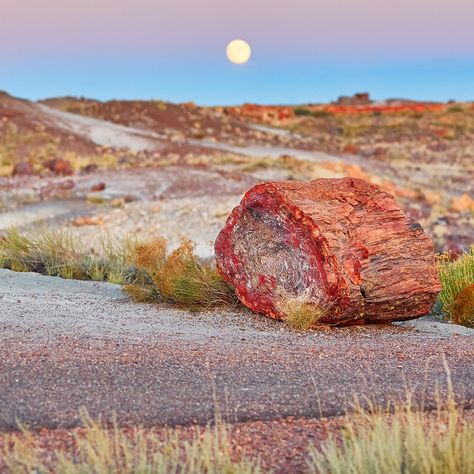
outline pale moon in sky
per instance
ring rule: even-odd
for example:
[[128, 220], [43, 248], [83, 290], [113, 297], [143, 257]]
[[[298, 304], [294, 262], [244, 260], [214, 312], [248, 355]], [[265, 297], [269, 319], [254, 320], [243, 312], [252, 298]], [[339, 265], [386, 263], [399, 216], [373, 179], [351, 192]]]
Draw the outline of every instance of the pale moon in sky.
[[251, 54], [251, 50], [250, 46], [246, 41], [239, 39], [235, 39], [228, 44], [226, 50], [227, 57], [232, 63], [237, 64], [243, 64], [247, 62], [250, 58]]

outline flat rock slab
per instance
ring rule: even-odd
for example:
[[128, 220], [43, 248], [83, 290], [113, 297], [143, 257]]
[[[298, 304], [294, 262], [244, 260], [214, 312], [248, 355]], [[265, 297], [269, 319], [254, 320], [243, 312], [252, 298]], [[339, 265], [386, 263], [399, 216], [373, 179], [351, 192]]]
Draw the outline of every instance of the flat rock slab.
[[404, 324], [345, 328], [299, 333], [288, 329], [281, 323], [244, 311], [193, 314], [170, 307], [134, 304], [128, 301], [118, 286], [102, 283], [69, 281], [32, 274], [23, 274], [0, 270], [0, 430], [15, 429], [18, 420], [32, 427], [70, 427], [79, 423], [79, 409], [86, 408], [92, 416], [117, 414], [120, 422], [150, 425], [204, 423], [212, 419], [217, 410], [231, 421], [266, 420], [294, 417], [316, 418], [341, 414], [355, 394], [380, 402], [403, 399], [409, 388], [427, 408], [433, 405], [436, 390], [446, 391], [447, 365], [459, 401], [468, 407], [474, 404], [474, 331], [425, 319]]

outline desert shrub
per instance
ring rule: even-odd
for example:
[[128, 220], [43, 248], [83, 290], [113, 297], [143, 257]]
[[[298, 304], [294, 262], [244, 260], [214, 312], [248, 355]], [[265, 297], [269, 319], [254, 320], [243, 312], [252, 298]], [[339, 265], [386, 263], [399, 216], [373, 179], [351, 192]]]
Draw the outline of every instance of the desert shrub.
[[0, 262], [3, 268], [7, 268], [14, 271], [23, 272], [33, 271], [34, 266], [36, 262], [32, 261], [32, 256], [35, 250], [33, 241], [25, 235], [21, 235], [16, 229], [11, 229], [4, 237], [0, 238]]
[[310, 448], [309, 472], [321, 474], [342, 474], [346, 473], [359, 474], [373, 473], [396, 474], [468, 474], [474, 472], [474, 424], [463, 417], [462, 409], [458, 408], [451, 394], [445, 406], [439, 404], [437, 412], [429, 414], [415, 410], [409, 400], [405, 405], [368, 412], [358, 408], [353, 416], [347, 418], [344, 426], [339, 436], [330, 437], [321, 449]]
[[149, 242], [137, 245], [133, 253], [133, 263], [141, 272], [135, 280], [123, 288], [135, 301], [165, 301], [194, 310], [226, 305], [234, 305], [237, 300], [233, 290], [222, 278], [213, 264], [200, 262], [194, 251], [195, 245], [188, 239], [183, 238], [179, 247], [168, 254], [166, 248], [166, 241], [162, 238], [155, 238]]
[[474, 328], [474, 284], [471, 284], [462, 290], [457, 296], [455, 300], [451, 314], [451, 318], [454, 323]]
[[217, 474], [250, 474], [260, 472], [259, 461], [246, 459], [245, 455], [231, 456], [231, 447], [228, 434], [228, 429], [221, 421], [214, 427], [208, 427], [204, 430], [198, 429], [193, 437], [187, 441], [179, 440], [177, 434], [170, 430], [162, 440], [158, 434], [139, 428], [132, 428], [128, 430], [121, 430], [116, 423], [110, 428], [83, 415], [83, 428], [74, 433], [75, 450], [62, 448], [53, 453], [47, 451], [46, 447], [37, 440], [33, 433], [25, 430], [21, 433], [5, 435], [5, 442], [0, 450], [0, 468], [3, 461], [5, 472], [22, 474], [56, 472], [60, 473], [79, 474], [93, 473], [100, 474], [130, 474], [149, 473], [164, 474], [171, 473], [192, 474], [198, 473]]
[[470, 251], [466, 253], [456, 260], [451, 262], [446, 254], [440, 257], [438, 264], [439, 272], [442, 288], [438, 298], [443, 310], [454, 323], [466, 325], [472, 325], [472, 317], [456, 317], [455, 308], [455, 303], [458, 296], [465, 288], [474, 283], [474, 247], [471, 247]]

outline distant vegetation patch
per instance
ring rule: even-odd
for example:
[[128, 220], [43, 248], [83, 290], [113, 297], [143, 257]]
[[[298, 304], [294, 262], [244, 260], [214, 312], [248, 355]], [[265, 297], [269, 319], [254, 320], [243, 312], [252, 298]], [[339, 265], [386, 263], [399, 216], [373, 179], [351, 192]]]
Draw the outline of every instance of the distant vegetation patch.
[[322, 110], [313, 110], [306, 108], [299, 107], [294, 109], [294, 112], [295, 116], [305, 116], [318, 118], [319, 117], [323, 118], [330, 117], [334, 114], [326, 110], [320, 109]]

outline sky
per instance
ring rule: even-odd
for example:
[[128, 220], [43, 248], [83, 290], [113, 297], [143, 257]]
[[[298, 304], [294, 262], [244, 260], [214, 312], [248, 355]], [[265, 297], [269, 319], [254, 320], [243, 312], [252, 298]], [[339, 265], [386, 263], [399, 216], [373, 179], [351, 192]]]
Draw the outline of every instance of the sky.
[[[281, 103], [324, 102], [359, 91], [367, 91], [377, 99], [401, 97], [423, 100], [474, 100], [474, 0], [118, 0], [0, 0], [0, 88], [18, 96], [34, 99], [65, 95], [85, 96], [100, 99], [161, 99], [179, 102], [192, 100], [200, 104], [236, 104], [244, 102]], [[249, 62], [243, 65], [230, 64], [225, 55], [226, 44], [234, 38], [243, 38], [251, 44], [253, 54]]]

